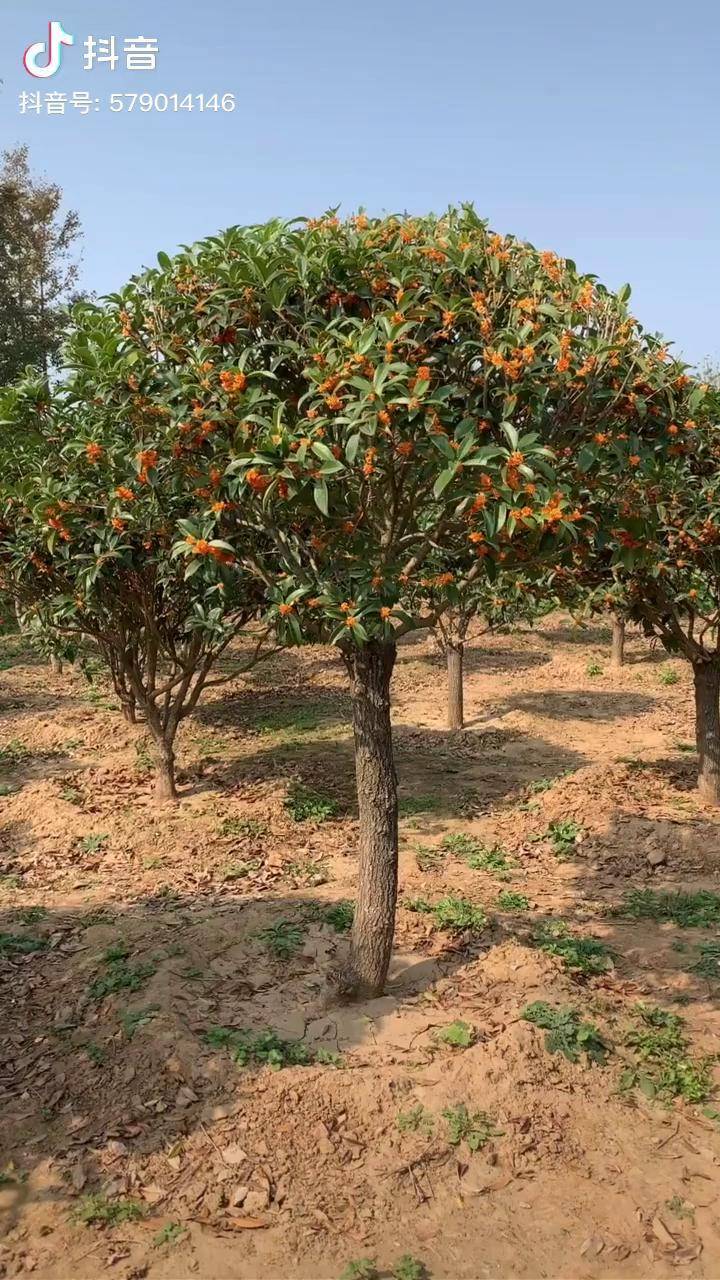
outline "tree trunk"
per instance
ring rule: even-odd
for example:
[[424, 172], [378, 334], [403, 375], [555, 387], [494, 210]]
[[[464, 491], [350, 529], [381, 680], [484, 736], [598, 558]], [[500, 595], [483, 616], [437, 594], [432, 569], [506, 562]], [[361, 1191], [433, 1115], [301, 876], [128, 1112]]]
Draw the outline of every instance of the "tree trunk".
[[449, 730], [462, 729], [464, 725], [463, 690], [463, 668], [464, 646], [461, 642], [456, 644], [447, 644], [448, 701], [447, 720]]
[[63, 671], [63, 667], [62, 660], [57, 655], [53, 654], [50, 657], [50, 668], [53, 674], [58, 675], [62, 675]]
[[357, 902], [348, 961], [340, 977], [340, 994], [352, 998], [371, 998], [382, 994], [391, 956], [394, 933], [398, 870], [398, 821], [397, 780], [394, 767], [390, 710], [390, 682], [396, 655], [396, 644], [372, 641], [364, 647], [344, 656], [351, 676], [356, 777], [359, 812], [359, 865]]
[[122, 707], [123, 715], [127, 723], [133, 725], [137, 724], [136, 707], [134, 699], [124, 699], [122, 702]]
[[625, 620], [616, 614], [612, 614], [612, 636], [611, 659], [611, 667], [616, 668], [621, 668], [624, 664], [625, 624]]
[[696, 739], [698, 755], [698, 789], [702, 799], [713, 805], [720, 805], [720, 669], [712, 663], [693, 663], [696, 717]]
[[155, 783], [155, 796], [159, 804], [178, 800], [175, 778], [175, 756], [172, 746], [166, 743], [158, 744], [157, 769]]

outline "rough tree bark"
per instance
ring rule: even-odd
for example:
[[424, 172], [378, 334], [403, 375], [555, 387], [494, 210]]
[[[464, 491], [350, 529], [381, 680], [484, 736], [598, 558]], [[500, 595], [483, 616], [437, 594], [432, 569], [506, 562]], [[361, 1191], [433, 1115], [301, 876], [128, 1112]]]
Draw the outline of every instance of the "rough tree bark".
[[611, 659], [611, 667], [616, 668], [621, 668], [624, 664], [625, 624], [624, 619], [614, 613], [612, 616], [612, 636]]
[[464, 648], [463, 641], [453, 643], [448, 642], [446, 648], [448, 687], [447, 722], [448, 728], [452, 730], [464, 728], [463, 681], [463, 670]]
[[371, 998], [382, 994], [390, 962], [394, 933], [398, 870], [398, 821], [397, 780], [394, 766], [390, 710], [390, 682], [396, 655], [395, 643], [372, 641], [365, 646], [344, 655], [351, 681], [356, 777], [359, 813], [359, 863], [358, 896], [348, 961], [340, 976], [339, 993], [347, 998]]
[[696, 739], [698, 755], [698, 790], [703, 799], [712, 805], [720, 805], [720, 668], [710, 662], [693, 662], [696, 718]]
[[165, 742], [156, 745], [157, 751], [157, 766], [155, 782], [155, 795], [158, 802], [163, 803], [177, 800], [178, 796], [175, 778], [175, 757], [173, 748]]
[[63, 663], [59, 656], [55, 654], [51, 654], [49, 663], [52, 673], [58, 675], [62, 675], [63, 671]]

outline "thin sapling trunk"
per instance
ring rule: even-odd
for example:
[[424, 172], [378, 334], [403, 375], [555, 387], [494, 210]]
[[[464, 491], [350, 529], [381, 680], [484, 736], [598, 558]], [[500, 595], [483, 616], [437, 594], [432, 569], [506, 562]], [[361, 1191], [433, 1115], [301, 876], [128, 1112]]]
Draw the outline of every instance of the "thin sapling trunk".
[[616, 669], [624, 666], [625, 628], [625, 620], [616, 614], [612, 614], [612, 621], [611, 667]]
[[464, 728], [463, 683], [463, 670], [464, 648], [463, 641], [453, 643], [447, 642], [446, 650], [448, 689], [447, 722], [449, 730], [458, 730]]

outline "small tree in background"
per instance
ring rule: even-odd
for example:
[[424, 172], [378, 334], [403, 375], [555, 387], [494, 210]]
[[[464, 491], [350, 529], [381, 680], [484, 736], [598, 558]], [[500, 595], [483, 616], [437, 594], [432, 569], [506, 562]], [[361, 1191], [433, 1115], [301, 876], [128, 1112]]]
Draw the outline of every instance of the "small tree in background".
[[522, 559], [510, 568], [507, 548], [502, 570], [492, 576], [482, 573], [463, 590], [458, 590], [453, 582], [444, 585], [442, 573], [426, 575], [421, 584], [428, 592], [427, 610], [429, 615], [437, 618], [434, 629], [437, 650], [444, 659], [447, 667], [447, 726], [452, 730], [464, 728], [464, 653], [468, 635], [471, 629], [474, 638], [492, 633], [505, 632], [522, 623], [530, 624], [554, 608], [555, 600], [542, 579], [532, 580], [524, 573]]
[[78, 215], [74, 212], [61, 213], [62, 191], [56, 184], [36, 179], [30, 173], [28, 147], [5, 152], [0, 177], [0, 385], [12, 382], [28, 366], [36, 366], [46, 373], [56, 361], [67, 325], [67, 307], [75, 295], [79, 269], [75, 255], [81, 232]]
[[[691, 378], [675, 363], [662, 391], [649, 396], [647, 379], [631, 390], [624, 400], [624, 412], [613, 432], [603, 433], [592, 444], [592, 456], [583, 459], [583, 475], [566, 481], [585, 485], [582, 500], [589, 515], [595, 514], [597, 535], [574, 554], [572, 571], [561, 571], [556, 585], [580, 592], [588, 608], [597, 611], [610, 609], [614, 615], [639, 623], [645, 634], [658, 639], [669, 653], [682, 655], [691, 665], [694, 680], [699, 792], [707, 802], [720, 805], [720, 506], [718, 421], [720, 406], [717, 390]], [[662, 350], [654, 363], [667, 370], [668, 363]]]
[[[212, 490], [190, 480], [164, 441], [167, 420], [154, 412], [130, 425], [126, 411], [96, 395], [89, 401], [79, 397], [80, 384], [70, 384], [50, 398], [45, 387], [33, 384], [6, 393], [0, 411], [7, 431], [1, 492], [0, 584], [17, 602], [23, 621], [56, 649], [93, 644], [106, 665], [127, 720], [133, 722], [140, 711], [157, 749], [157, 799], [176, 798], [174, 742], [180, 722], [192, 712], [210, 679], [211, 670], [229, 643], [256, 619], [261, 599], [254, 580], [241, 571], [232, 548], [213, 537]], [[174, 537], [188, 519], [199, 532], [187, 561], [173, 554]], [[245, 669], [260, 650], [268, 629], [254, 628], [255, 649], [239, 669]]]
[[[325, 639], [340, 649], [351, 679], [360, 829], [359, 890], [350, 957], [340, 985], [351, 994], [376, 994], [382, 990], [391, 952], [397, 884], [397, 801], [390, 720], [390, 682], [398, 637], [436, 620], [427, 613], [426, 564], [458, 589], [458, 603], [491, 563], [501, 565], [510, 545], [522, 549], [524, 565], [544, 564], [553, 545], [592, 534], [570, 461], [583, 473], [586, 446], [611, 428], [626, 397], [625, 380], [646, 364], [650, 346], [627, 313], [624, 296], [609, 293], [556, 255], [493, 233], [469, 208], [440, 218], [337, 219], [232, 230], [168, 259], [112, 299], [99, 330], [97, 317], [80, 322], [88, 371], [102, 363], [103, 323], [126, 358], [143, 370], [137, 391], [169, 415], [166, 443], [189, 466], [199, 448], [220, 472], [209, 525], [186, 523], [176, 531], [175, 553], [191, 564], [211, 533], [231, 546], [238, 562], [263, 584], [279, 636], [286, 644]], [[571, 485], [565, 490], [553, 477], [553, 451], [561, 450]]]

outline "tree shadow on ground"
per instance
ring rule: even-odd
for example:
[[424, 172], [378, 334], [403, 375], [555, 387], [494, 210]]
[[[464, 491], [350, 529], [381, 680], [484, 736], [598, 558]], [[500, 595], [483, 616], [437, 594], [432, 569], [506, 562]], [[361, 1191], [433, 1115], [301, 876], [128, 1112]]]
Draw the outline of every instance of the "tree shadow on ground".
[[[504, 752], [518, 740], [518, 733], [500, 728], [487, 731], [454, 731], [403, 724], [393, 727], [393, 741], [399, 784], [401, 816], [428, 812], [439, 818], [482, 810], [521, 790], [535, 779], [580, 767], [586, 760], [579, 752], [523, 733], [523, 752], [510, 769]], [[231, 755], [224, 751], [180, 770], [181, 780], [191, 783], [194, 792], [216, 789], [241, 790], [253, 781], [275, 779], [282, 788], [299, 784], [336, 801], [342, 813], [356, 812], [354, 773], [354, 748], [351, 728], [326, 723], [318, 728], [281, 736], [276, 733], [259, 734], [243, 740], [244, 751]]]
[[493, 704], [489, 718], [519, 711], [552, 719], [569, 720], [609, 721], [639, 715], [655, 706], [659, 699], [643, 693], [629, 692], [618, 693], [583, 689], [575, 690], [542, 690], [514, 695], [501, 702]]

